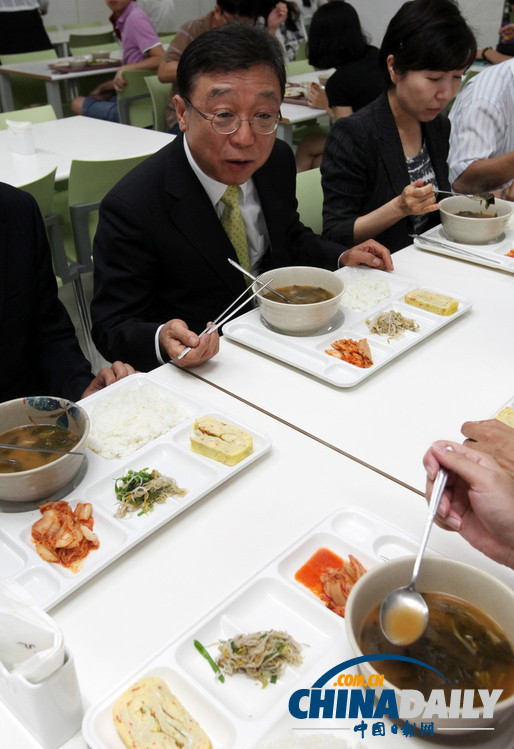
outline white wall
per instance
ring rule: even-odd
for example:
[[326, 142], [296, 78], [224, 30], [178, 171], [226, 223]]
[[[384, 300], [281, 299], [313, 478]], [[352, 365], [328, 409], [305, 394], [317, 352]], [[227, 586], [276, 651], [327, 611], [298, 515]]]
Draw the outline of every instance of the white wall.
[[[460, 7], [467, 20], [476, 32], [479, 46], [495, 46], [498, 40], [498, 30], [502, 16], [503, 0], [460, 0]], [[45, 19], [45, 23], [52, 24], [72, 23], [99, 19], [107, 23], [109, 10], [104, 0], [50, 0], [49, 12]], [[404, 0], [350, 0], [358, 12], [364, 29], [371, 37], [374, 44], [379, 46], [388, 22], [392, 16], [401, 5]], [[203, 15], [214, 7], [215, 0], [175, 0], [176, 28], [189, 19]]]

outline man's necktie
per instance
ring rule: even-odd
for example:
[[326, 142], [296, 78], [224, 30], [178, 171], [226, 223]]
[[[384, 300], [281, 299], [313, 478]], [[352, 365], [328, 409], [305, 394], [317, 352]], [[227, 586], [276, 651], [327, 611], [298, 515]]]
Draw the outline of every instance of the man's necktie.
[[220, 200], [225, 204], [225, 208], [221, 217], [221, 223], [236, 252], [239, 263], [247, 272], [251, 270], [246, 233], [238, 202], [238, 185], [229, 185]]

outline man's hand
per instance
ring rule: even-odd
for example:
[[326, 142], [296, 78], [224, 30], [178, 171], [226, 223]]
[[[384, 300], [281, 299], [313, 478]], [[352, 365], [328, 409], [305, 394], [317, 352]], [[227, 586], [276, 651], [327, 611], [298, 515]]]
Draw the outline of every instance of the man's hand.
[[[219, 337], [217, 332], [205, 334], [200, 337], [190, 330], [184, 321], [178, 319], [174, 319], [167, 322], [161, 329], [159, 333], [159, 344], [162, 355], [168, 355], [173, 362], [181, 367], [192, 367], [200, 365], [217, 354], [219, 350]], [[178, 360], [179, 355], [187, 347], [193, 348], [182, 359]]]
[[135, 373], [135, 369], [129, 364], [124, 363], [120, 361], [116, 361], [109, 367], [103, 368], [93, 380], [83, 393], [81, 398], [84, 398], [92, 394], [101, 390], [117, 381], [122, 379], [127, 376]]
[[345, 265], [349, 266], [364, 265], [379, 269], [392, 271], [394, 268], [391, 255], [388, 249], [373, 239], [369, 239], [342, 253], [339, 259], [339, 266]]
[[514, 479], [514, 429], [496, 419], [489, 419], [491, 420], [465, 422], [461, 428], [462, 434], [467, 438], [465, 443], [468, 447], [489, 455], [493, 457], [499, 465], [509, 472]]

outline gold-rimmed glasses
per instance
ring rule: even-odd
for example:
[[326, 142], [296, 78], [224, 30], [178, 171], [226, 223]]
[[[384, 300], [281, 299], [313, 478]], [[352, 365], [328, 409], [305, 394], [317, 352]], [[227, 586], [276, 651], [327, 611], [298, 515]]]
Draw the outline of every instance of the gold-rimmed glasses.
[[207, 116], [191, 103], [188, 99], [184, 97], [186, 104], [196, 111], [201, 117], [210, 122], [213, 129], [219, 134], [228, 135], [236, 132], [239, 128], [242, 122], [248, 122], [255, 133], [265, 135], [271, 135], [276, 131], [279, 123], [279, 117], [269, 112], [260, 112], [252, 117], [244, 119], [229, 110], [221, 111], [211, 116]]

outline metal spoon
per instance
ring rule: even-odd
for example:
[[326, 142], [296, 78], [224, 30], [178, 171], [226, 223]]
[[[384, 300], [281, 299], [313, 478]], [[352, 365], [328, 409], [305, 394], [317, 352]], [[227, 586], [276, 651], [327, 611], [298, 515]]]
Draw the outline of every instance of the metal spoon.
[[446, 469], [440, 468], [435, 479], [430, 500], [423, 538], [414, 565], [412, 578], [408, 586], [395, 589], [383, 600], [380, 611], [380, 622], [383, 633], [389, 641], [396, 645], [408, 645], [420, 638], [427, 626], [429, 614], [428, 607], [425, 601], [415, 588], [415, 584], [419, 573], [421, 562], [432, 526], [446, 483], [448, 475]]
[[[231, 258], [226, 258], [230, 263], [244, 274], [255, 282], [259, 283], [262, 288], [265, 284], [252, 274], [250, 273], [244, 268]], [[269, 287], [268, 291], [272, 292], [279, 297], [285, 302], [289, 304], [293, 303], [289, 299], [279, 292]]]
[[437, 194], [444, 194], [459, 197], [466, 197], [475, 200], [486, 201], [486, 208], [490, 205], [495, 205], [495, 197], [493, 193], [489, 192], [485, 192], [481, 194], [465, 194], [457, 193], [453, 191], [437, 190]]
[[[72, 454], [82, 456], [86, 453], [70, 450], [61, 450], [57, 449], [28, 446], [24, 446], [16, 444], [0, 443], [0, 449], [17, 450], [23, 450], [41, 453], [50, 453], [64, 455], [68, 455]], [[0, 458], [0, 460], [19, 463], [19, 461], [13, 458]]]

